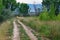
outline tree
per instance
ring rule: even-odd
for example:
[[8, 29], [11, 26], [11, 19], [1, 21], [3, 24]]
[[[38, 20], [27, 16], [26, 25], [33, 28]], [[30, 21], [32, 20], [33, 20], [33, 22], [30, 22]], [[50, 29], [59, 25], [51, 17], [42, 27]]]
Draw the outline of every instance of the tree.
[[3, 0], [0, 0], [0, 15], [2, 11], [3, 8], [2, 1]]
[[3, 9], [2, 0], [0, 0], [0, 22], [4, 21], [3, 20], [3, 16], [1, 14]]
[[59, 12], [59, 10], [60, 0], [43, 0], [42, 4], [46, 6], [48, 11], [50, 10], [50, 6], [53, 2], [55, 10], [55, 15], [57, 16]]
[[26, 16], [28, 12], [29, 6], [27, 4], [23, 3], [21, 3], [20, 6], [20, 12], [23, 13], [24, 16]]
[[49, 15], [51, 19], [54, 19], [55, 15], [55, 9], [54, 4], [53, 2], [50, 6], [50, 8]]
[[44, 5], [43, 7], [43, 11], [39, 16], [40, 21], [41, 20], [45, 20], [44, 21], [51, 19], [50, 18], [48, 14], [47, 9]]
[[15, 9], [16, 1], [17, 0], [3, 0], [3, 5], [4, 5], [6, 9], [10, 8], [11, 5], [11, 10]]

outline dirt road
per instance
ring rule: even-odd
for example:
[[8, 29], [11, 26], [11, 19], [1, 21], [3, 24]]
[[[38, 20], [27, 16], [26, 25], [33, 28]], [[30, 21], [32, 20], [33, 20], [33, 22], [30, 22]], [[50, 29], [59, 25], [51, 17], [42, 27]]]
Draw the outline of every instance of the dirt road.
[[35, 37], [37, 36], [33, 36], [35, 35], [31, 32], [32, 31], [28, 29], [27, 26], [26, 26], [21, 22], [18, 20], [18, 21], [24, 29], [27, 34], [30, 38], [32, 40], [39, 40]]
[[15, 21], [13, 23], [14, 28], [13, 31], [13, 36], [12, 40], [20, 40], [19, 34], [19, 30]]

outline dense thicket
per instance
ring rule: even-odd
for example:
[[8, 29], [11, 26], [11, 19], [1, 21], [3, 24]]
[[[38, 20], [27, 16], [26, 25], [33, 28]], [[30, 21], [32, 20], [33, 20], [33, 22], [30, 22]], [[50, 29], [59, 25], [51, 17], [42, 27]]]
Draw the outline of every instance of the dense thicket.
[[3, 16], [1, 14], [3, 9], [2, 0], [0, 0], [0, 22], [4, 21], [3, 20]]
[[16, 0], [0, 0], [0, 22], [2, 22], [2, 21], [7, 19], [11, 17], [12, 14], [13, 16], [12, 12], [16, 10], [18, 7], [19, 9], [20, 13], [19, 16], [22, 12], [23, 16], [26, 16], [28, 13], [29, 6], [25, 3], [21, 3], [21, 4], [16, 2]]
[[4, 5], [6, 9], [11, 8], [11, 10], [14, 10], [16, 6], [16, 0], [3, 0], [3, 5]]
[[15, 10], [15, 9], [17, 5], [16, 0], [0, 0], [0, 22], [1, 22], [6, 19], [9, 18], [11, 11]]
[[29, 7], [26, 3], [21, 3], [20, 6], [20, 13], [23, 13], [23, 17], [24, 16], [28, 15], [28, 11]]
[[42, 4], [47, 7], [48, 12], [50, 9], [50, 5], [53, 4], [54, 4], [55, 12], [56, 17], [59, 13], [60, 9], [59, 8], [60, 4], [60, 0], [43, 0]]
[[[44, 10], [40, 15], [40, 16], [39, 16], [41, 20], [60, 20], [59, 16], [60, 17], [60, 14], [59, 14], [60, 12], [59, 11], [60, 11], [59, 6], [60, 6], [60, 1], [59, 0], [43, 0], [42, 4], [43, 4], [43, 10]], [[48, 12], [48, 15], [47, 15]], [[45, 8], [44, 7], [45, 6]], [[47, 9], [47, 11], [46, 10]], [[45, 8], [46, 8], [46, 9]], [[44, 9], [45, 9], [45, 10]]]

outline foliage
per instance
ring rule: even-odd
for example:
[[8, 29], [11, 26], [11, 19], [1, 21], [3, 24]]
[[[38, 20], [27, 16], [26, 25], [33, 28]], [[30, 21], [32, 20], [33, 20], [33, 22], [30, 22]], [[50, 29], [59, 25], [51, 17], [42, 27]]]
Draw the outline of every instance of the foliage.
[[1, 14], [3, 9], [2, 0], [0, 0], [0, 22], [4, 21], [3, 20], [3, 16]]
[[[59, 20], [60, 19], [59, 16], [60, 14], [59, 14], [59, 10], [58, 10], [59, 9], [59, 3], [60, 3], [60, 1], [59, 0], [43, 0], [42, 4], [43, 4], [43, 6], [45, 6], [47, 9], [46, 10], [47, 10], [47, 12], [41, 13], [41, 16], [40, 16], [40, 21], [41, 19], [45, 20], [46, 18], [45, 17], [48, 17], [49, 18], [49, 20]], [[48, 8], [49, 10], [47, 10]], [[48, 16], [46, 14], [48, 14]], [[44, 9], [43, 9], [44, 10]], [[48, 12], [48, 13], [47, 12]], [[44, 14], [44, 15], [43, 14]], [[58, 15], [59, 14], [59, 15]], [[48, 19], [47, 20], [48, 20]]]
[[44, 11], [40, 14], [39, 19], [42, 20], [49, 20], [49, 18], [50, 18], [46, 8], [44, 5], [43, 10]]
[[22, 3], [20, 5], [20, 12], [23, 13], [24, 16], [27, 15], [29, 7], [28, 4]]
[[50, 11], [50, 7], [51, 3], [53, 3], [55, 8], [55, 15], [57, 16], [59, 14], [59, 10], [60, 0], [43, 0], [42, 4], [46, 6], [48, 10], [48, 7]]
[[60, 22], [60, 13], [56, 18], [56, 20], [59, 20]]
[[3, 0], [0, 0], [0, 16], [3, 8], [2, 1]]
[[53, 2], [50, 6], [49, 14], [50, 18], [50, 19], [54, 19], [55, 15], [55, 11], [54, 4]]
[[[60, 21], [38, 21], [36, 18], [36, 21], [33, 17], [33, 20], [28, 19], [30, 18], [30, 16], [27, 20], [29, 21], [26, 21], [23, 17], [23, 21], [22, 22], [27, 25], [28, 25], [28, 27], [32, 28], [37, 34], [39, 37], [40, 38], [42, 36], [51, 40], [60, 40], [60, 30], [59, 32], [60, 28]], [[20, 18], [20, 20], [21, 20], [21, 19]]]
[[10, 5], [11, 7], [12, 12], [15, 8], [16, 2], [16, 0], [3, 0], [3, 5], [4, 5], [6, 9], [10, 8]]
[[55, 9], [54, 3], [51, 3], [49, 12], [48, 12], [46, 7], [43, 8], [43, 12], [40, 14], [39, 19], [42, 20], [60, 20], [59, 16], [60, 14], [56, 16], [55, 13], [56, 7]]
[[3, 16], [0, 15], [0, 21], [1, 23], [4, 19]]
[[[16, 6], [16, 0], [0, 0], [0, 22], [1, 22], [5, 19], [9, 18], [11, 11], [12, 9], [12, 11], [15, 10]], [[10, 8], [10, 9], [9, 10], [9, 8]]]

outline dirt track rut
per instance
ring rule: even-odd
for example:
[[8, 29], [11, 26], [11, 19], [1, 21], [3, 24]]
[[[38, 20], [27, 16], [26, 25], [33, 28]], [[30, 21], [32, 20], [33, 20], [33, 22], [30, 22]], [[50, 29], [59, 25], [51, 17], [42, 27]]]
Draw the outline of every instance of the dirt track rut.
[[35, 37], [37, 36], [33, 36], [35, 35], [31, 32], [32, 31], [28, 29], [27, 26], [26, 26], [21, 22], [18, 20], [18, 21], [24, 29], [27, 34], [30, 38], [32, 40], [39, 40]]
[[19, 30], [15, 21], [13, 23], [14, 28], [13, 29], [13, 36], [12, 40], [20, 40], [19, 34]]

